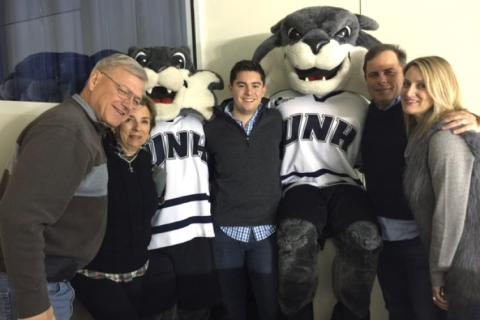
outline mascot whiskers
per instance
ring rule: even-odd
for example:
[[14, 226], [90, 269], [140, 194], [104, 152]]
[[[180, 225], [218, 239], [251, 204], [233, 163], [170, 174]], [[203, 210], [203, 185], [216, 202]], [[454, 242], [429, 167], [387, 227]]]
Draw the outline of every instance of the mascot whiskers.
[[279, 292], [281, 309], [287, 319], [313, 319], [312, 302], [318, 281], [317, 258], [320, 242], [327, 237], [332, 237], [337, 249], [333, 270], [333, 289], [338, 301], [331, 319], [369, 319], [370, 295], [376, 273], [378, 253], [381, 246], [381, 238], [362, 183], [355, 167], [359, 154], [360, 142], [369, 101], [359, 94], [365, 93], [362, 68], [363, 57], [367, 49], [379, 41], [362, 30], [376, 30], [378, 26], [374, 20], [336, 7], [319, 6], [301, 9], [288, 15], [271, 28], [272, 36], [259, 45], [253, 57], [263, 65], [270, 80], [270, 92], [278, 91], [271, 99], [272, 105], [280, 110], [284, 123], [284, 157], [282, 162], [281, 177], [284, 192], [279, 209]]
[[155, 102], [157, 109], [157, 123], [151, 133], [151, 149], [155, 168], [154, 177], [157, 183], [157, 190], [161, 196], [160, 204], [152, 220], [152, 238], [149, 246], [150, 254], [150, 265], [147, 274], [147, 295], [159, 303], [171, 304], [175, 302], [177, 312], [176, 319], [208, 319], [211, 308], [219, 303], [220, 297], [214, 272], [211, 239], [214, 235], [209, 198], [209, 181], [203, 121], [211, 116], [216, 100], [214, 90], [223, 89], [223, 81], [216, 73], [205, 70], [201, 71], [195, 70], [188, 50], [183, 48], [149, 47], [147, 48], [131, 48], [129, 52], [146, 70], [148, 78], [146, 89], [147, 93]]

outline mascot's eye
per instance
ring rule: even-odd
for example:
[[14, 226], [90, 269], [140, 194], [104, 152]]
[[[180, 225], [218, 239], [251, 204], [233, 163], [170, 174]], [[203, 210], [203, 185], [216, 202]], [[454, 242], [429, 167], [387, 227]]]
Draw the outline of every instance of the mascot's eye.
[[302, 36], [301, 33], [294, 28], [293, 27], [289, 29], [287, 33], [289, 39], [296, 41], [300, 40]]
[[337, 39], [341, 39], [349, 37], [351, 34], [351, 28], [347, 26], [343, 28], [335, 34], [335, 38]]
[[142, 51], [141, 51], [136, 54], [135, 59], [140, 65], [145, 66], [147, 65], [149, 61], [148, 57], [146, 53]]
[[171, 62], [172, 66], [173, 66], [179, 69], [185, 69], [186, 65], [186, 58], [184, 54], [180, 52], [178, 52], [172, 55]]

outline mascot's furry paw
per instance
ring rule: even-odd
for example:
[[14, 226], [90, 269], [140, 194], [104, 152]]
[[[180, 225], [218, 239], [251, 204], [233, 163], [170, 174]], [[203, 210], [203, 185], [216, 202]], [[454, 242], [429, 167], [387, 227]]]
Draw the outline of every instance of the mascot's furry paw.
[[148, 79], [146, 87], [147, 93], [156, 103], [157, 111], [157, 118], [160, 120], [169, 120], [173, 119], [179, 115], [181, 109], [186, 108], [194, 109], [207, 119], [211, 117], [213, 107], [216, 103], [216, 97], [213, 91], [223, 89], [223, 81], [219, 75], [211, 71], [205, 70], [195, 70], [188, 49], [184, 48], [154, 47], [146, 48], [130, 48], [128, 54], [133, 57], [143, 66], [147, 73]]
[[285, 219], [280, 224], [278, 232], [279, 262], [279, 301], [282, 311], [286, 314], [292, 314], [297, 312], [303, 307], [312, 301], [315, 294], [318, 280], [317, 265], [317, 259], [319, 247], [317, 240], [317, 231], [315, 226], [310, 222], [298, 219]]
[[253, 59], [260, 62], [266, 71], [270, 93], [286, 89], [293, 89], [304, 94], [324, 95], [337, 90], [348, 90], [363, 94], [367, 94], [363, 78], [363, 58], [368, 48], [380, 42], [376, 39], [362, 30], [376, 30], [379, 26], [374, 20], [363, 15], [353, 14], [346, 10], [340, 8], [324, 6], [318, 6], [301, 9], [288, 15], [271, 28], [272, 36], [259, 45], [254, 54]]
[[[342, 302], [343, 314], [352, 312], [360, 319], [368, 318], [369, 307], [370, 303], [370, 295], [376, 274], [378, 255], [382, 244], [382, 240], [377, 227], [374, 223], [367, 221], [357, 221], [352, 224], [343, 232], [334, 238], [337, 249], [337, 254], [334, 261], [333, 270], [333, 289], [338, 300]], [[342, 310], [336, 310], [337, 313]]]
[[340, 235], [340, 239], [347, 248], [359, 249], [369, 251], [374, 251], [380, 248], [382, 243], [382, 240], [377, 226], [370, 222], [366, 221], [359, 221], [350, 225], [345, 232]]

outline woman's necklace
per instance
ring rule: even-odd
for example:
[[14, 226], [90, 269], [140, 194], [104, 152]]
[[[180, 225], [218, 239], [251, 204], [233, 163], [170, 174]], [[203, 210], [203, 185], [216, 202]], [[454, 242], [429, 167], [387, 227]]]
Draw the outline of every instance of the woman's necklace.
[[132, 174], [134, 171], [132, 164], [132, 163], [136, 158], [140, 150], [140, 149], [132, 155], [130, 155], [130, 156], [125, 153], [123, 149], [120, 145], [117, 145], [117, 153], [120, 158], [126, 162], [127, 162], [129, 169], [129, 170]]

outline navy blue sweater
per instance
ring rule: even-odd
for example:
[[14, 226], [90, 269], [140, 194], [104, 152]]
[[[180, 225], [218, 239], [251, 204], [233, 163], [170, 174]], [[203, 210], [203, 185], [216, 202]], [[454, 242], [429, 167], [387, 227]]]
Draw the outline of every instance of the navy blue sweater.
[[271, 224], [275, 224], [277, 208], [281, 193], [280, 175], [282, 128], [282, 119], [280, 113], [275, 109], [262, 108], [250, 135], [247, 137], [245, 131], [228, 115], [224, 113], [224, 106], [232, 100], [228, 100], [216, 109], [213, 119], [205, 123], [206, 146], [209, 158], [212, 206], [214, 222], [218, 225], [227, 226], [251, 226]]
[[407, 204], [402, 188], [404, 167], [404, 152], [407, 141], [402, 109], [400, 101], [387, 110], [381, 110], [372, 104], [370, 104], [363, 135], [361, 151], [368, 195], [373, 203], [375, 215], [389, 218], [407, 220], [413, 220], [413, 218]]

